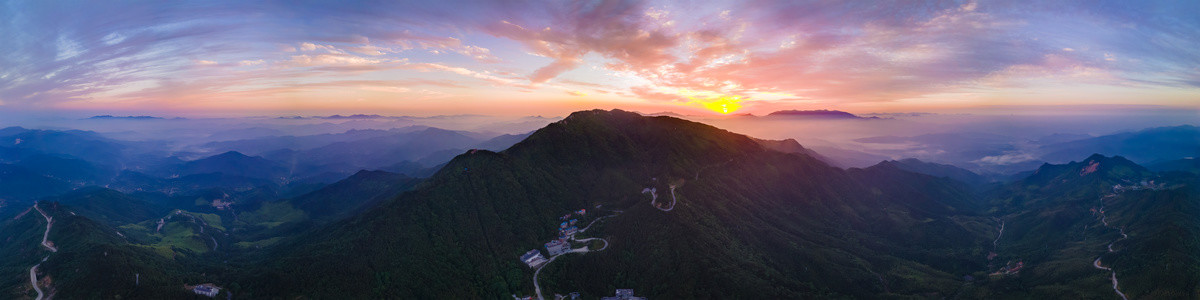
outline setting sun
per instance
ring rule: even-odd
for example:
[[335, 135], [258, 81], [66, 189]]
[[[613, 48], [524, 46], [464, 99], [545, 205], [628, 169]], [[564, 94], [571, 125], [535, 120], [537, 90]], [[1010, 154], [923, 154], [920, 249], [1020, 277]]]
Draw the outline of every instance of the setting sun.
[[695, 100], [708, 109], [723, 114], [728, 114], [738, 110], [742, 107], [741, 102], [741, 96], [722, 96], [714, 99], [700, 100]]
[[1200, 0], [1094, 1], [918, 0], [890, 1], [766, 0], [272, 1], [214, 0], [150, 1], [0, 0], [0, 229], [0, 299], [412, 299], [795, 299], [828, 298], [1103, 299], [1200, 298], [1200, 55]]

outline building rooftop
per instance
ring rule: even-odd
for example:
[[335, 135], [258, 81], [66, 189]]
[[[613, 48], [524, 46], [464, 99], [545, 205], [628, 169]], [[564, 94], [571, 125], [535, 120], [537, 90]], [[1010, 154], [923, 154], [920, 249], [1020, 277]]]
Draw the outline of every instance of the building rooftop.
[[530, 259], [541, 255], [540, 251], [536, 249], [534, 249], [527, 252], [521, 256], [522, 261], [527, 261]]
[[615, 296], [607, 297], [602, 297], [601, 300], [645, 300], [645, 297], [640, 297], [634, 296], [634, 291], [631, 289], [616, 289]]

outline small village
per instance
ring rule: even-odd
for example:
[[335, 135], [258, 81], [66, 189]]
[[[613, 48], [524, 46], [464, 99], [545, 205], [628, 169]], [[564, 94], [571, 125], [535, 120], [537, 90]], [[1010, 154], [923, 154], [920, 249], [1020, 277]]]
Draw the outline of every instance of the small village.
[[[520, 261], [535, 271], [533, 279], [535, 287], [535, 295], [522, 297], [515, 295], [511, 296], [516, 300], [530, 300], [535, 299], [544, 300], [538, 280], [538, 276], [544, 267], [562, 255], [570, 253], [585, 253], [605, 250], [608, 246], [608, 241], [602, 238], [588, 238], [576, 239], [576, 234], [585, 232], [598, 221], [615, 215], [610, 215], [596, 218], [581, 230], [577, 225], [579, 218], [586, 217], [589, 212], [585, 209], [580, 209], [559, 217], [558, 237], [543, 244], [550, 258], [545, 257], [539, 249], [531, 249], [520, 256]], [[633, 289], [616, 289], [613, 297], [605, 297], [601, 299], [622, 300], [642, 300], [646, 298], [634, 296]], [[590, 242], [594, 240], [602, 241], [604, 245], [598, 249], [592, 249], [587, 245], [577, 248], [572, 248], [571, 242], [584, 243]], [[568, 299], [575, 300], [581, 295], [577, 292], [572, 292], [565, 295], [555, 293], [553, 299], [558, 300]]]

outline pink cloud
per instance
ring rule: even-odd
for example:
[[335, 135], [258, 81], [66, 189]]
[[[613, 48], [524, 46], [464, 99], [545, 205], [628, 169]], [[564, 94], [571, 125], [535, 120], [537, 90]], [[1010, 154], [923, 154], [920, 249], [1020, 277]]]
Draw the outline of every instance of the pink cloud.
[[484, 27], [484, 31], [496, 36], [507, 38], [520, 42], [531, 50], [533, 54], [553, 59], [553, 62], [536, 70], [529, 78], [531, 82], [540, 83], [580, 66], [584, 55], [594, 53], [640, 68], [648, 68], [668, 64], [676, 59], [668, 51], [678, 44], [679, 36], [662, 29], [649, 29], [656, 21], [653, 16], [647, 16], [640, 6], [620, 1], [603, 1], [598, 3], [579, 3], [567, 6], [562, 13], [571, 21], [556, 22], [540, 29], [507, 21], [499, 22]]

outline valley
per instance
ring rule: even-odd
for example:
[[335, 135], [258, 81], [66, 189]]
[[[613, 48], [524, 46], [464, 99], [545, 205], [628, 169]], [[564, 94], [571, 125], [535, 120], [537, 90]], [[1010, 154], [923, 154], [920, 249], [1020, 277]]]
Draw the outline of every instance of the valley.
[[[1147, 255], [1145, 236], [1165, 237], [1146, 231], [1167, 224], [1200, 231], [1175, 213], [1142, 214], [1146, 211], [1193, 210], [1197, 175], [1153, 172], [1121, 157], [1097, 155], [1066, 164], [1046, 164], [1013, 181], [992, 181], [955, 166], [911, 160], [887, 161], [865, 168], [837, 168], [794, 141], [759, 140], [699, 123], [668, 117], [647, 117], [627, 111], [581, 111], [512, 142], [508, 148], [464, 150], [419, 177], [385, 171], [362, 171], [307, 177], [277, 160], [233, 152], [116, 174], [104, 187], [88, 185], [50, 196], [9, 214], [0, 238], [31, 242], [0, 249], [17, 260], [3, 270], [20, 270], [20, 281], [5, 281], [10, 291], [25, 287], [27, 297], [77, 298], [105, 284], [108, 295], [129, 298], [175, 298], [214, 290], [218, 297], [407, 298], [549, 298], [569, 292], [589, 297], [612, 294], [612, 289], [632, 289], [651, 298], [884, 298], [893, 297], [1000, 298], [1138, 298], [1184, 291], [1179, 285], [1155, 286], [1147, 280], [1168, 272], [1191, 274], [1185, 270], [1144, 268], [1166, 262]], [[376, 138], [389, 132], [358, 132], [333, 139]], [[532, 247], [542, 259], [515, 260]], [[243, 143], [266, 149], [278, 139]], [[38, 285], [53, 276], [53, 289]], [[333, 170], [324, 166], [302, 174]], [[1179, 260], [1192, 258], [1181, 249]], [[421, 135], [446, 132], [425, 129]]]
[[1200, 0], [1090, 1], [905, 0], [901, 1], [735, 0], [138, 1], [0, 0], [0, 300], [433, 299], [548, 300], [774, 299], [879, 299], [883, 300], [1200, 299], [1200, 24]]

